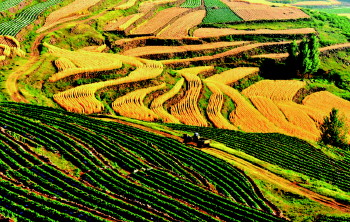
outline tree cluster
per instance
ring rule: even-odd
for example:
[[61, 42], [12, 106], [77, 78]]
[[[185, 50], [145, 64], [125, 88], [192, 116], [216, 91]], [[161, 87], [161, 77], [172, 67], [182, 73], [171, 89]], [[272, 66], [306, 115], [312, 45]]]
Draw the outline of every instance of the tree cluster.
[[337, 109], [333, 108], [329, 116], [325, 116], [324, 123], [320, 125], [321, 135], [319, 141], [327, 145], [331, 145], [345, 149], [349, 149], [350, 147], [348, 143], [347, 142], [347, 133], [348, 133], [346, 124], [345, 123], [344, 118], [339, 115], [339, 111]]
[[320, 64], [319, 51], [319, 42], [317, 37], [314, 34], [309, 40], [305, 39], [298, 45], [296, 41], [293, 41], [288, 49], [289, 55], [287, 59], [286, 64], [289, 70], [295, 74], [300, 77], [305, 77], [306, 74], [312, 74], [317, 72]]

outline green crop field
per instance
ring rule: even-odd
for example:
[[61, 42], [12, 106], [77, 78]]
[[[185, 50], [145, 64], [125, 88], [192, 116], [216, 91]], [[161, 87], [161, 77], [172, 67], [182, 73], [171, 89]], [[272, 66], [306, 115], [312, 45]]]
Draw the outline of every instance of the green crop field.
[[[254, 221], [284, 221], [272, 215], [272, 211], [266, 203], [260, 199], [245, 176], [227, 163], [184, 145], [175, 140], [160, 136], [118, 123], [107, 122], [49, 108], [15, 103], [1, 103], [0, 108], [0, 124], [1, 130], [0, 139], [1, 171], [3, 175], [0, 180], [1, 186], [0, 199], [1, 203], [0, 214], [11, 214], [23, 221], [38, 221], [46, 217], [49, 221], [54, 221], [58, 217], [68, 221], [86, 220], [101, 221], [111, 218], [136, 221], [196, 220], [215, 221], [219, 219], [233, 221], [239, 220]], [[66, 172], [51, 164], [47, 158], [33, 151], [34, 148], [44, 149], [69, 161], [76, 167], [76, 172]], [[217, 193], [211, 191], [208, 186], [210, 183], [216, 187]], [[195, 204], [201, 211], [196, 210], [190, 206]]]
[[228, 6], [219, 0], [204, 0], [204, 5], [207, 13], [205, 18], [203, 20], [203, 24], [207, 24], [226, 23], [233, 23], [238, 22], [243, 20], [235, 14]]
[[[36, 20], [39, 15], [48, 8], [52, 6], [61, 2], [63, 1], [61, 0], [49, 0], [44, 2], [36, 4], [27, 8], [18, 14], [16, 14], [15, 18], [5, 22], [0, 22], [0, 35], [7, 35], [14, 36], [24, 28]], [[13, 6], [8, 6], [11, 7]]]
[[[350, 221], [350, 18], [336, 15], [350, 13], [347, 3], [326, 8], [294, 8], [294, 0], [249, 0], [249, 2], [221, 0], [118, 0], [0, 0], [0, 221], [19, 222], [118, 221], [197, 222], [305, 222]], [[339, 111], [329, 124], [327, 118], [334, 107]], [[195, 141], [195, 131], [203, 140]]]

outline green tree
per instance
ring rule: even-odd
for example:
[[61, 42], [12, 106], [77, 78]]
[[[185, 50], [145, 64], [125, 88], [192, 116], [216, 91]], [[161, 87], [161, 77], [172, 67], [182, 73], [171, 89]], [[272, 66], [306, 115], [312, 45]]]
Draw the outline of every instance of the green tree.
[[324, 123], [320, 125], [321, 135], [319, 141], [327, 145], [331, 145], [336, 146], [342, 148], [348, 148], [349, 146], [347, 142], [346, 135], [347, 137], [347, 128], [344, 119], [344, 117], [340, 116], [339, 112], [337, 109], [333, 108], [329, 116], [324, 117]]
[[318, 71], [320, 65], [320, 61], [319, 54], [320, 56], [319, 47], [319, 43], [318, 38], [314, 35], [310, 37], [309, 45], [310, 53], [309, 58], [311, 62], [311, 66], [309, 72], [310, 73], [314, 73]]
[[286, 61], [286, 64], [290, 70], [292, 70], [296, 71], [296, 67], [295, 66], [297, 63], [297, 61], [299, 50], [297, 42], [294, 40], [289, 46], [287, 50], [289, 55]]
[[318, 71], [320, 65], [319, 50], [319, 42], [317, 37], [314, 35], [309, 39], [311, 40], [303, 39], [299, 45], [294, 41], [289, 45], [288, 51], [289, 55], [286, 61], [286, 65], [291, 72], [293, 72], [297, 75], [303, 77], [307, 74], [311, 74]]
[[297, 68], [298, 66], [298, 74], [304, 75], [304, 74], [308, 73], [312, 65], [312, 61], [310, 59], [311, 50], [309, 48], [309, 44], [307, 40], [305, 39], [303, 39], [299, 46], [299, 52], [297, 62], [298, 60]]

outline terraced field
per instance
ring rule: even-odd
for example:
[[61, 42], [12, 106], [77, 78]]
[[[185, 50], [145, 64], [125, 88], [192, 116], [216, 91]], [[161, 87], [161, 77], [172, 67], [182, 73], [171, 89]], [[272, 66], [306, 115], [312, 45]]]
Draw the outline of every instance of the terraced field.
[[[194, 220], [216, 221], [220, 220], [239, 221], [243, 219], [247, 221], [285, 221], [273, 215], [271, 209], [255, 192], [246, 176], [230, 165], [195, 149], [186, 146], [174, 140], [115, 122], [107, 122], [49, 108], [15, 103], [1, 103], [1, 131], [0, 135], [1, 153], [1, 203], [0, 213], [10, 214], [23, 221], [37, 221], [45, 218], [55, 222], [58, 217], [67, 221], [87, 220], [100, 221], [144, 221], [155, 220], [159, 221]], [[61, 165], [53, 165], [50, 158], [56, 155], [73, 165], [74, 171], [61, 170]], [[42, 153], [52, 153], [49, 157], [43, 156]]]
[[335, 160], [325, 154], [308, 143], [299, 139], [278, 134], [264, 134], [244, 133], [237, 131], [200, 127], [181, 125], [167, 125], [174, 129], [186, 131], [192, 131], [199, 132], [203, 137], [212, 138], [226, 145], [231, 148], [242, 151], [259, 159], [282, 167], [286, 169], [295, 171], [317, 179], [328, 181], [337, 186], [345, 191], [349, 192], [349, 165], [350, 157], [348, 152], [340, 149], [336, 151], [345, 158], [339, 160]]
[[[346, 118], [345, 123], [350, 126], [349, 78], [349, 25], [346, 19], [315, 11], [274, 3], [267, 4], [225, 0], [152, 0], [138, 1], [62, 0], [32, 1], [5, 0], [0, 2], [0, 160], [0, 220], [35, 221], [274, 221], [349, 221], [350, 154], [347, 150], [320, 143], [320, 126], [333, 107]], [[320, 65], [318, 71], [300, 77], [300, 73], [289, 73], [291, 65], [286, 60], [292, 41], [299, 42], [314, 35], [320, 40]], [[195, 133], [212, 141], [210, 146], [200, 150], [196, 141], [185, 143], [181, 135]], [[350, 127], [346, 136], [350, 139]]]
[[99, 0], [77, 0], [72, 3], [55, 11], [48, 16], [46, 20], [44, 25], [39, 29], [38, 28], [37, 32], [42, 32], [58, 24], [85, 16], [83, 12], [84, 11], [101, 1]]
[[0, 24], [0, 35], [5, 35], [16, 36], [21, 30], [35, 21], [40, 14], [50, 7], [59, 3], [63, 1], [61, 0], [47, 0], [49, 1], [42, 2], [27, 8], [18, 14], [16, 14], [15, 18], [8, 21], [2, 22]]

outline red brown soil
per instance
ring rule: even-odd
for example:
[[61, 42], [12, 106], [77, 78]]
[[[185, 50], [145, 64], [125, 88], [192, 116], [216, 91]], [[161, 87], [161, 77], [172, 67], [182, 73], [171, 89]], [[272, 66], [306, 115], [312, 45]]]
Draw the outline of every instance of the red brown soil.
[[189, 30], [194, 27], [200, 24], [205, 16], [207, 11], [203, 10], [196, 10], [198, 11], [191, 12], [181, 17], [172, 23], [167, 27], [160, 32], [157, 36], [159, 38], [171, 39], [175, 39], [187, 37], [189, 36]]
[[233, 46], [237, 46], [242, 45], [250, 42], [244, 41], [239, 41], [237, 42], [216, 42], [198, 45], [193, 45], [171, 46], [151, 46], [139, 47], [135, 48], [125, 51], [121, 54], [130, 56], [141, 57], [141, 56], [158, 55], [171, 54], [176, 53], [192, 51], [199, 51], [206, 50], [215, 49]]
[[276, 42], [260, 43], [256, 43], [244, 46], [238, 47], [228, 51], [210, 56], [205, 56], [183, 59], [165, 60], [161, 61], [164, 65], [168, 65], [175, 66], [179, 65], [188, 64], [192, 62], [203, 61], [212, 61], [230, 56], [237, 55], [241, 53], [246, 52], [253, 49], [262, 47], [267, 46], [280, 45], [289, 44], [292, 42], [288, 41], [284, 41], [286, 42]]
[[182, 15], [189, 12], [190, 10], [191, 9], [177, 7], [173, 7], [161, 11], [158, 13], [153, 17], [146, 22], [135, 28], [135, 29], [131, 30], [131, 34], [134, 35], [155, 35], [163, 28], [172, 21]]
[[290, 29], [282, 30], [259, 29], [255, 30], [239, 30], [227, 28], [200, 28], [196, 30], [195, 29], [193, 36], [196, 37], [205, 38], [214, 37], [218, 37], [230, 35], [262, 35], [266, 34], [271, 35], [284, 35], [303, 34], [307, 34], [316, 33], [315, 29], [311, 28]]
[[288, 20], [295, 19], [308, 18], [311, 17], [298, 8], [294, 7], [281, 6], [283, 7], [273, 7], [268, 5], [246, 2], [241, 1], [237, 1], [223, 0], [231, 9], [235, 13], [245, 21], [264, 20]]
[[122, 31], [119, 27], [128, 21], [136, 15], [134, 14], [127, 16], [120, 19], [113, 23], [110, 23], [104, 27], [104, 31]]
[[27, 6], [27, 5], [31, 4], [32, 0], [25, 0], [21, 2], [17, 5], [13, 7], [8, 10], [10, 13], [15, 14], [20, 10]]

